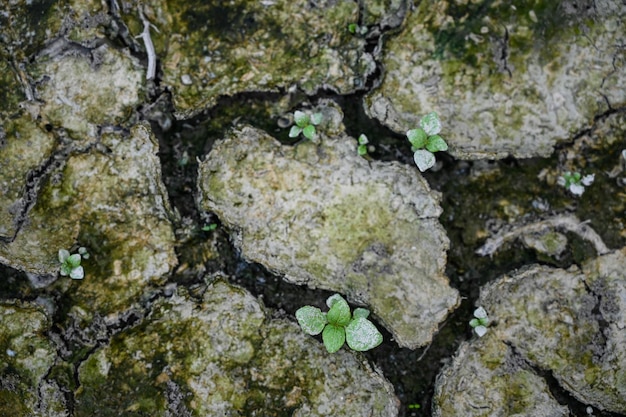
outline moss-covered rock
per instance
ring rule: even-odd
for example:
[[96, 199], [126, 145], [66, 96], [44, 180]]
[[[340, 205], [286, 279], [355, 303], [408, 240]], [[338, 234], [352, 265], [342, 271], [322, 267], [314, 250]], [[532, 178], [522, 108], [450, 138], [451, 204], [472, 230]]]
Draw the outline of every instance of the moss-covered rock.
[[[367, 75], [373, 72], [375, 67], [372, 55], [365, 51], [365, 41], [347, 31], [348, 24], [358, 22], [359, 7], [356, 2], [342, 0], [338, 1], [274, 0], [253, 2], [245, 0], [215, 3], [199, 1], [155, 1], [145, 2], [145, 16], [159, 31], [152, 30], [151, 35], [163, 73], [162, 84], [170, 89], [178, 116], [185, 118], [215, 104], [218, 97], [251, 91], [280, 91], [296, 86], [311, 95], [321, 88], [331, 89], [342, 94], [352, 93], [364, 86]], [[144, 27], [134, 8], [125, 17], [133, 34], [139, 34]]]
[[[589, 404], [599, 409], [619, 413], [626, 413], [626, 324], [624, 313], [626, 309], [626, 248], [597, 258], [585, 264], [582, 271], [575, 267], [565, 270], [539, 266], [532, 266], [509, 276], [505, 276], [482, 288], [478, 303], [485, 308], [492, 323], [483, 339], [475, 339], [461, 349], [458, 358], [440, 376], [434, 403], [437, 416], [466, 416], [490, 415], [505, 406], [505, 415], [513, 415], [512, 404], [539, 404], [549, 397], [544, 384], [536, 373], [538, 369], [550, 372], [564, 389], [584, 404]], [[537, 392], [528, 391], [536, 382], [513, 385], [502, 382], [512, 377], [512, 364], [522, 370], [543, 387]], [[522, 415], [570, 415], [561, 413], [551, 414], [526, 412]], [[551, 409], [557, 405], [551, 400], [544, 403]], [[511, 394], [520, 401], [510, 401]]]
[[270, 320], [261, 305], [246, 291], [217, 280], [207, 288], [200, 302], [194, 301], [182, 288], [171, 299], [161, 299], [155, 303], [149, 316], [141, 325], [116, 335], [108, 345], [94, 352], [79, 368], [80, 387], [76, 393], [75, 416], [114, 416], [221, 415], [245, 416], [252, 415], [277, 416], [392, 416], [397, 414], [397, 403], [389, 383], [353, 354], [345, 351], [330, 356], [320, 343], [302, 333], [296, 324], [281, 320]]
[[370, 162], [357, 155], [355, 140], [343, 134], [323, 138], [319, 145], [308, 141], [294, 146], [284, 146], [264, 132], [248, 126], [234, 131], [216, 144], [205, 162], [201, 164], [199, 176], [200, 208], [215, 212], [232, 230], [232, 238], [243, 256], [285, 276], [288, 281], [331, 290], [345, 294], [353, 301], [367, 305], [394, 335], [400, 345], [414, 348], [428, 343], [439, 324], [458, 301], [458, 293], [449, 286], [444, 271], [448, 241], [437, 219], [441, 212], [438, 194], [431, 191], [416, 169], [395, 163]]
[[89, 51], [69, 46], [70, 53], [41, 60], [29, 71], [40, 80], [36, 89], [37, 98], [43, 101], [40, 111], [43, 123], [49, 124], [48, 128], [64, 128], [76, 140], [97, 136], [99, 128], [104, 125], [121, 125], [130, 118], [134, 111], [144, 99], [143, 90], [143, 79], [145, 72], [137, 60], [126, 51], [121, 51], [104, 45]]
[[0, 307], [0, 415], [16, 417], [48, 416], [53, 417], [68, 416], [63, 395], [56, 383], [45, 380], [56, 359], [56, 351], [51, 341], [47, 338], [46, 333], [50, 328], [50, 323], [43, 309], [36, 304], [14, 301], [2, 301]]
[[429, 0], [420, 2], [406, 22], [403, 32], [386, 43], [382, 62], [385, 68], [385, 76], [381, 86], [366, 97], [365, 102], [368, 113], [399, 133], [415, 127], [421, 116], [434, 110], [439, 113], [445, 128], [444, 133], [452, 154], [460, 158], [501, 158], [510, 155], [518, 157], [548, 156], [556, 144], [591, 126], [596, 116], [612, 108], [623, 106], [626, 101], [626, 80], [620, 40], [625, 36], [626, 4], [610, 1], [595, 2], [592, 8], [572, 7], [573, 2], [563, 2], [529, 0], [512, 4], [506, 1]]

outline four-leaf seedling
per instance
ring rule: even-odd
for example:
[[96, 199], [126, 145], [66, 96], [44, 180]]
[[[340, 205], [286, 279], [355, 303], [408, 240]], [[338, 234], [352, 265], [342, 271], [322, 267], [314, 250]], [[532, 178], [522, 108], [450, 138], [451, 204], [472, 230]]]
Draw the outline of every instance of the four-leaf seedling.
[[292, 126], [289, 133], [289, 137], [294, 138], [302, 133], [304, 137], [310, 140], [314, 141], [317, 135], [315, 126], [319, 125], [322, 121], [323, 117], [322, 113], [315, 113], [311, 115], [301, 111], [294, 111], [294, 120], [296, 124]]
[[474, 312], [474, 317], [469, 323], [479, 337], [482, 337], [487, 331], [487, 327], [489, 323], [489, 319], [486, 310], [482, 307], [478, 307]]
[[379, 345], [383, 339], [382, 335], [372, 322], [368, 320], [369, 310], [362, 308], [356, 308], [352, 314], [348, 303], [338, 293], [327, 299], [326, 303], [330, 310], [326, 313], [322, 312], [319, 308], [311, 306], [304, 306], [296, 311], [296, 318], [304, 332], [311, 335], [317, 335], [321, 333], [323, 342], [329, 353], [335, 353], [347, 342], [348, 346], [355, 351], [364, 351], [369, 350]]
[[447, 143], [438, 134], [441, 130], [441, 123], [436, 112], [431, 112], [423, 117], [419, 123], [421, 127], [407, 131], [406, 135], [412, 146], [412, 150], [414, 153], [414, 160], [421, 173], [434, 166], [435, 162], [435, 158], [434, 153], [440, 151], [446, 151], [448, 147]]
[[73, 279], [84, 279], [84, 271], [81, 265], [81, 259], [89, 259], [89, 254], [84, 246], [78, 249], [78, 253], [70, 255], [69, 251], [64, 249], [60, 249], [58, 253], [58, 259], [61, 264], [60, 273], [63, 276], [69, 276]]
[[587, 175], [583, 177], [579, 172], [573, 172], [567, 171], [561, 176], [557, 178], [557, 183], [562, 186], [569, 190], [573, 195], [579, 196], [583, 194], [585, 190], [585, 186], [589, 186], [593, 183], [595, 178], [595, 174]]

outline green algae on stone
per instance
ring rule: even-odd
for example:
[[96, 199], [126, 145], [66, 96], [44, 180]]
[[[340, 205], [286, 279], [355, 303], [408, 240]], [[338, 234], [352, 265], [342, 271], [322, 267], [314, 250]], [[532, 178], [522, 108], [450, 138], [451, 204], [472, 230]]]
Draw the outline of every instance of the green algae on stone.
[[[53, 173], [41, 188], [24, 224], [13, 242], [0, 247], [0, 253], [13, 267], [39, 274], [57, 274], [59, 268], [57, 250], [79, 244], [86, 247], [92, 256], [84, 262], [86, 278], [82, 281], [72, 283], [71, 300], [75, 308], [83, 307], [89, 317], [95, 314], [107, 315], [125, 310], [136, 300], [147, 285], [161, 282], [177, 262], [174, 250], [174, 236], [170, 220], [172, 214], [162, 182], [156, 140], [146, 125], [135, 125], [127, 135], [121, 133], [106, 133], [100, 137], [100, 147], [91, 147], [88, 152], [72, 153], [59, 170]], [[58, 284], [65, 288], [67, 279]]]
[[43, 309], [35, 304], [23, 302], [2, 301], [0, 307], [0, 415], [16, 417], [47, 416], [54, 417], [66, 416], [65, 401], [61, 392], [55, 384], [45, 381], [46, 376], [56, 360], [56, 351], [51, 341], [45, 336], [50, 327], [50, 323]]
[[560, 405], [552, 395], [546, 381], [531, 370], [515, 357], [513, 350], [496, 338], [491, 327], [485, 336], [462, 344], [458, 350], [452, 362], [447, 365], [437, 377], [433, 402], [433, 417], [474, 417], [503, 416], [517, 417], [528, 416], [545, 417], [570, 416], [569, 412], [565, 406]]
[[[625, 102], [626, 80], [616, 41], [624, 37], [626, 5], [613, 6], [606, 1], [579, 17], [569, 10], [559, 10], [555, 19], [555, 2], [522, 2], [514, 7], [508, 2], [483, 0], [478, 2], [429, 0], [421, 2], [407, 20], [403, 32], [386, 44], [383, 61], [386, 71], [382, 85], [365, 98], [365, 105], [368, 112], [395, 131], [402, 132], [414, 128], [422, 115], [432, 111], [437, 111], [448, 131], [446, 139], [454, 156], [467, 159], [485, 158], [548, 156], [556, 144], [589, 127], [596, 116]], [[566, 2], [561, 2], [558, 7], [566, 8]]]
[[353, 301], [366, 305], [394, 335], [400, 345], [414, 348], [428, 343], [439, 324], [458, 301], [458, 293], [449, 287], [444, 272], [448, 241], [437, 219], [441, 211], [437, 194], [431, 191], [423, 178], [412, 168], [393, 163], [368, 162], [357, 155], [355, 141], [342, 134], [332, 138], [323, 137], [320, 145], [306, 142], [293, 147], [283, 145], [265, 133], [249, 126], [233, 131], [215, 145], [205, 162], [201, 164], [198, 182], [200, 193], [199, 204], [203, 210], [215, 212], [231, 230], [235, 245], [246, 259], [257, 262], [282, 275], [290, 282], [328, 289], [344, 294]]
[[247, 292], [219, 280], [208, 286], [200, 302], [193, 300], [183, 288], [170, 298], [156, 301], [149, 316], [140, 325], [117, 334], [108, 345], [96, 351], [79, 368], [80, 387], [75, 393], [77, 417], [90, 416], [97, 412], [98, 416], [137, 415], [166, 416], [176, 410], [176, 415], [224, 415], [243, 416], [262, 409], [265, 415], [338, 416], [392, 416], [397, 414], [397, 404], [388, 382], [346, 351], [329, 357], [318, 343], [302, 334], [295, 323], [269, 319], [261, 305]]
[[[264, 2], [252, 2], [245, 0], [238, 0], [225, 3], [210, 3], [198, 1], [150, 2], [147, 11], [160, 33], [153, 31], [152, 35], [163, 72], [163, 85], [171, 89], [177, 116], [186, 118], [214, 105], [218, 97], [251, 91], [280, 91], [296, 86], [311, 95], [319, 89], [326, 88], [345, 95], [354, 92], [364, 85], [365, 78], [374, 71], [374, 59], [365, 49], [365, 41], [351, 34], [347, 29], [349, 24], [358, 21], [359, 8], [357, 3], [349, 1], [320, 1], [313, 3], [303, 0], [275, 0]], [[136, 24], [138, 32], [143, 28]]]
[[[24, 112], [18, 117], [5, 119], [0, 132], [5, 137], [0, 137], [0, 196], [0, 240], [10, 241], [14, 237], [29, 197], [27, 187], [32, 186], [32, 180], [31, 175], [35, 172], [51, 157], [56, 145], [53, 135], [39, 128], [30, 115]], [[0, 261], [6, 256], [4, 250], [0, 246]]]

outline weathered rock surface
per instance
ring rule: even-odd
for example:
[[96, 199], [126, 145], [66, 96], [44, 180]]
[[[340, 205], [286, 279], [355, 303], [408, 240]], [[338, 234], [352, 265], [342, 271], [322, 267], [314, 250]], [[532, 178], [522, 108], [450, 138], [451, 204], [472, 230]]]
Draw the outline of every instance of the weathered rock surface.
[[546, 382], [537, 375], [537, 370], [551, 373], [564, 390], [584, 404], [617, 413], [626, 413], [626, 268], [626, 248], [597, 258], [586, 264], [582, 271], [575, 267], [565, 270], [539, 266], [532, 266], [512, 275], [503, 277], [481, 289], [479, 304], [484, 307], [493, 323], [484, 337], [467, 343], [459, 350], [457, 358], [440, 374], [433, 403], [437, 416], [540, 415], [570, 415], [555, 403], [546, 389]]
[[45, 416], [56, 417], [67, 416], [64, 396], [59, 387], [53, 382], [45, 380], [56, 359], [56, 349], [47, 337], [46, 332], [50, 330], [50, 323], [43, 309], [34, 303], [11, 301], [2, 301], [0, 307], [0, 415], [16, 417]]
[[438, 194], [431, 191], [416, 169], [396, 163], [369, 162], [356, 154], [356, 142], [343, 134], [332, 138], [324, 137], [319, 145], [307, 141], [296, 146], [284, 146], [264, 132], [250, 127], [242, 127], [216, 144], [199, 171], [200, 208], [214, 212], [231, 228], [234, 244], [248, 260], [259, 263], [285, 276], [288, 281], [345, 293], [350, 300], [367, 305], [393, 334], [400, 345], [413, 348], [429, 342], [438, 325], [458, 302], [458, 292], [449, 287], [444, 271], [448, 240], [437, 218], [441, 212]]
[[[372, 55], [365, 51], [365, 40], [350, 33], [347, 28], [350, 23], [358, 22], [359, 6], [356, 2], [340, 1], [273, 0], [253, 2], [241, 0], [222, 3], [211, 3], [195, 1], [151, 1], [145, 9], [145, 17], [158, 28], [159, 32], [153, 30], [151, 34], [163, 72], [162, 85], [170, 89], [178, 117], [185, 118], [213, 105], [220, 96], [228, 96], [247, 91], [278, 91], [297, 86], [308, 94], [313, 94], [320, 88], [331, 89], [344, 95], [364, 87], [366, 76], [374, 71], [375, 65]], [[137, 8], [127, 9], [131, 29], [141, 33], [143, 25], [137, 18]], [[380, 14], [386, 7], [374, 13]]]
[[95, 352], [79, 368], [80, 387], [76, 393], [75, 416], [89, 416], [148, 415], [153, 416], [230, 415], [234, 416], [281, 415], [288, 411], [295, 416], [377, 416], [384, 417], [398, 415], [398, 406], [391, 385], [356, 355], [345, 350], [329, 356], [320, 343], [302, 333], [295, 323], [280, 319], [270, 320], [259, 302], [247, 292], [218, 280], [207, 288], [200, 302], [195, 301], [182, 289], [169, 299], [161, 299], [156, 302], [149, 317], [140, 325], [116, 335], [108, 345]]
[[514, 5], [500, 1], [430, 1], [422, 1], [407, 19], [403, 32], [386, 42], [382, 62], [385, 69], [385, 76], [381, 86], [366, 97], [365, 106], [369, 114], [399, 133], [415, 128], [421, 116], [431, 111], [438, 111], [444, 125], [443, 135], [450, 147], [449, 152], [456, 157], [469, 159], [488, 158], [548, 156], [556, 144], [591, 126], [595, 116], [626, 104], [626, 76], [621, 41], [626, 35], [626, 4], [608, 0], [593, 2], [593, 6], [585, 7], [575, 2], [526, 2]]

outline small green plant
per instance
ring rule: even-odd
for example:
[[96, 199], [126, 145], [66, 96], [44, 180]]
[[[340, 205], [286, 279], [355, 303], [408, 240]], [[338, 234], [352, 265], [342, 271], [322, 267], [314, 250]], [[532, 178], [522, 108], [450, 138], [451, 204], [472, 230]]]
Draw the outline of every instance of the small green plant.
[[341, 295], [335, 294], [327, 299], [326, 303], [329, 308], [327, 313], [322, 312], [319, 308], [311, 306], [304, 306], [296, 311], [296, 318], [304, 332], [311, 335], [317, 335], [321, 333], [324, 345], [329, 353], [335, 353], [347, 342], [348, 346], [355, 351], [364, 351], [372, 349], [382, 343], [383, 337], [373, 323], [367, 319], [369, 315], [369, 310], [362, 308], [356, 308], [352, 314], [349, 305]]
[[486, 310], [482, 307], [478, 307], [474, 312], [474, 318], [470, 320], [469, 324], [473, 328], [475, 333], [481, 338], [487, 331], [487, 327], [489, 323], [489, 319]]
[[421, 405], [416, 403], [412, 404], [408, 404], [408, 409], [416, 410], [421, 408]]
[[84, 279], [84, 268], [80, 265], [82, 259], [89, 259], [89, 254], [84, 246], [78, 249], [78, 253], [70, 255], [69, 251], [62, 249], [59, 250], [58, 255], [59, 262], [61, 263], [60, 274], [63, 276], [69, 276], [73, 279]]
[[350, 23], [348, 26], [348, 31], [353, 34], [358, 35], [363, 35], [367, 34], [368, 30], [369, 29], [365, 26], [360, 26], [356, 23]]
[[202, 226], [201, 230], [205, 232], [213, 231], [216, 230], [216, 229], [218, 225], [215, 223], [212, 223]]
[[358, 139], [358, 147], [357, 149], [358, 155], [363, 156], [367, 155], [368, 151], [368, 145], [369, 141], [365, 134], [361, 134]]
[[412, 146], [412, 150], [414, 153], [414, 160], [419, 170], [423, 172], [433, 167], [435, 163], [435, 158], [434, 153], [440, 151], [444, 151], [448, 149], [448, 145], [438, 134], [441, 130], [441, 123], [436, 112], [432, 112], [421, 118], [419, 128], [410, 130], [406, 133], [408, 139]]
[[310, 140], [315, 140], [317, 134], [315, 126], [319, 125], [322, 121], [323, 117], [322, 113], [314, 113], [310, 115], [304, 112], [298, 110], [294, 112], [294, 120], [296, 124], [292, 126], [289, 133], [289, 137], [294, 138], [302, 133], [304, 137]]
[[585, 190], [585, 186], [589, 186], [593, 183], [595, 178], [595, 174], [587, 175], [583, 177], [579, 172], [574, 172], [567, 171], [563, 175], [558, 177], [557, 183], [562, 186], [569, 190], [573, 195], [579, 196], [583, 194]]

